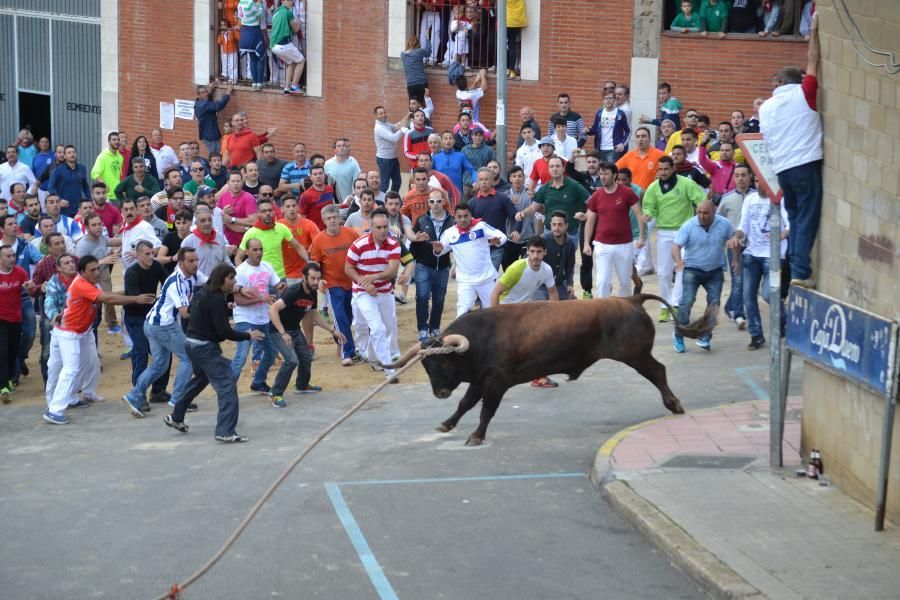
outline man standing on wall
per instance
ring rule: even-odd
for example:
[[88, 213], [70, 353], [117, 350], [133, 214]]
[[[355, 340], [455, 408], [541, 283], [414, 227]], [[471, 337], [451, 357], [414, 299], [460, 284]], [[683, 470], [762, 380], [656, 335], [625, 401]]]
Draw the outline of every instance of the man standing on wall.
[[813, 17], [808, 48], [806, 74], [793, 67], [781, 68], [773, 79], [774, 95], [764, 102], [759, 111], [760, 130], [766, 140], [774, 169], [783, 192], [783, 199], [791, 224], [789, 237], [791, 272], [791, 283], [810, 288], [815, 287], [810, 255], [818, 230], [821, 213], [822, 193], [823, 127], [816, 103], [818, 65], [820, 54], [817, 33], [817, 17]]

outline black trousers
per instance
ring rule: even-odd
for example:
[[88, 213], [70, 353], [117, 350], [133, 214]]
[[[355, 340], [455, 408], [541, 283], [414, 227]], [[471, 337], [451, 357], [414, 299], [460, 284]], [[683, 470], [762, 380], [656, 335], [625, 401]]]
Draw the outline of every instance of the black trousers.
[[591, 292], [592, 288], [593, 262], [592, 256], [586, 255], [583, 252], [585, 240], [585, 224], [582, 222], [579, 229], [579, 251], [581, 255], [581, 262], [579, 274], [580, 285], [584, 291]]
[[21, 323], [16, 323], [0, 320], [0, 388], [6, 387], [13, 376], [18, 358], [18, 352], [22, 329]]

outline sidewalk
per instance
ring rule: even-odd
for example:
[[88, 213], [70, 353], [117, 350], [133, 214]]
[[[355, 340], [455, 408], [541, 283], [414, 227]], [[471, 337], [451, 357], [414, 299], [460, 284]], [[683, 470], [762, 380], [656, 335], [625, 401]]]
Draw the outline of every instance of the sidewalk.
[[900, 598], [900, 529], [888, 522], [885, 532], [874, 533], [874, 513], [833, 486], [822, 486], [818, 481], [794, 475], [800, 465], [800, 419], [803, 398], [788, 398], [783, 450], [785, 468], [773, 470], [768, 465], [769, 436], [768, 401], [745, 402], [652, 421], [621, 431], [599, 450], [591, 477], [600, 484], [609, 503], [673, 561], [716, 598], [793, 599]]

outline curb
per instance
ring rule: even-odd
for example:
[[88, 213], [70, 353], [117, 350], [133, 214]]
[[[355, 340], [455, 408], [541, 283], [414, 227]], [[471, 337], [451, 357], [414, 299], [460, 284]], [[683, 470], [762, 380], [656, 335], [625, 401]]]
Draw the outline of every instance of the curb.
[[[613, 510], [633, 526], [674, 564], [714, 598], [722, 600], [763, 600], [767, 598], [764, 594], [694, 539], [663, 512], [636, 492], [625, 482], [610, 476], [610, 459], [617, 445], [631, 433], [652, 424], [677, 417], [673, 415], [667, 415], [630, 426], [618, 431], [605, 442], [597, 452], [591, 469], [590, 480], [600, 491]], [[741, 403], [729, 403], [697, 411], [713, 410]]]

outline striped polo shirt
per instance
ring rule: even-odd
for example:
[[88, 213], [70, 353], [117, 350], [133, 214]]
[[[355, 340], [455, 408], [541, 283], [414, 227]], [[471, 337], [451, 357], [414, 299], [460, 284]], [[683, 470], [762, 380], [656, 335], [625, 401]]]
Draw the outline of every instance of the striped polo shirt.
[[[382, 272], [388, 268], [389, 261], [394, 260], [399, 261], [401, 255], [399, 242], [390, 236], [379, 246], [376, 245], [370, 233], [357, 239], [348, 249], [346, 257], [346, 263], [354, 267], [363, 276]], [[393, 288], [393, 281], [387, 280], [374, 283], [378, 293], [391, 293]], [[354, 283], [352, 289], [352, 293], [365, 292], [365, 289]]]
[[190, 277], [185, 276], [179, 266], [165, 281], [159, 295], [146, 318], [147, 322], [155, 326], [168, 326], [177, 321], [179, 308], [188, 306], [195, 290], [206, 282], [207, 277], [199, 271], [194, 275]]

